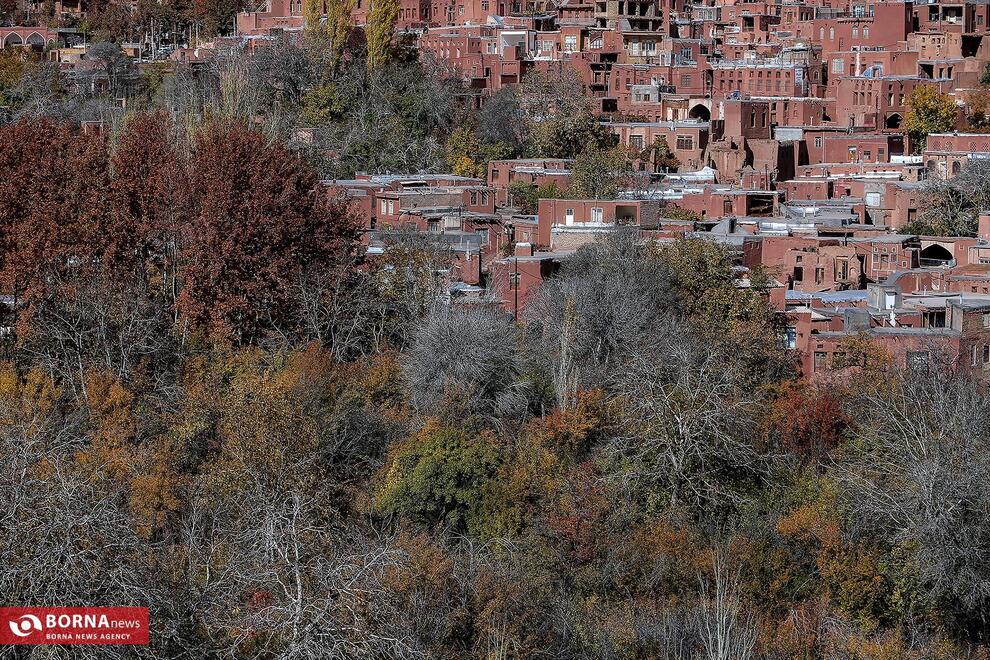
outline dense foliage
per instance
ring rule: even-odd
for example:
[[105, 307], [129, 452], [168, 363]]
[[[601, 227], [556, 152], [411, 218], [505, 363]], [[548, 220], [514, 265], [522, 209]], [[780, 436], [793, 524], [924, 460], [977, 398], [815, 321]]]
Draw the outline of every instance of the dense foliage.
[[[489, 303], [449, 305], [434, 274], [450, 266], [451, 253], [422, 235], [391, 236], [383, 256], [365, 260], [348, 207], [319, 184], [320, 177], [444, 167], [479, 175], [490, 158], [520, 154], [579, 159], [576, 194], [593, 194], [629, 170], [565, 73], [539, 74], [476, 111], [466, 110], [453, 77], [396, 49], [368, 59], [340, 47], [339, 25], [306, 36], [323, 47], [273, 45], [250, 60], [231, 52], [201, 70], [127, 72], [112, 48], [104, 49], [105, 70], [141, 111], [111, 113], [105, 99], [78, 92], [44, 62], [0, 63], [0, 89], [15, 118], [0, 129], [0, 284], [10, 296], [0, 363], [0, 592], [11, 605], [141, 605], [151, 608], [152, 644], [147, 648], [87, 647], [84, 657], [247, 658], [924, 658], [988, 657], [990, 485], [988, 394], [964, 375], [936, 362], [904, 373], [864, 337], [847, 346], [848, 364], [821, 386], [797, 381], [758, 271], [741, 288], [732, 254], [713, 242], [690, 240], [660, 245], [621, 231], [576, 252], [531, 300], [518, 323]], [[950, 219], [970, 231], [984, 188], [944, 188], [959, 209]], [[639, 157], [662, 169], [677, 167], [667, 144], [656, 143]], [[524, 210], [557, 191], [516, 186], [512, 192]], [[78, 130], [78, 120], [105, 118], [103, 135]]]
[[[986, 393], [942, 367], [900, 374], [878, 359], [869, 378], [838, 376], [827, 388], [794, 382], [789, 355], [777, 346], [775, 320], [759, 288], [737, 288], [729, 254], [714, 244], [697, 240], [658, 246], [621, 232], [578, 252], [532, 302], [523, 326], [486, 304], [449, 307], [426, 284], [445, 255], [412, 237], [397, 237], [385, 264], [360, 266], [347, 249], [350, 224], [332, 201], [314, 199], [312, 173], [297, 159], [240, 125], [215, 125], [196, 134], [190, 154], [174, 149], [168, 119], [137, 117], [115, 146], [77, 136], [55, 124], [17, 124], [4, 131], [44, 130], [55, 153], [88, 163], [107, 180], [113, 206], [79, 193], [56, 171], [40, 222], [60, 222], [85, 240], [77, 252], [60, 240], [15, 252], [26, 267], [17, 334], [0, 371], [0, 585], [9, 603], [146, 605], [152, 609], [152, 646], [131, 651], [98, 646], [93, 657], [300, 658], [409, 657], [958, 657], [977, 653], [987, 637], [985, 556], [990, 549]], [[14, 198], [40, 195], [35, 171], [4, 161], [5, 186], [0, 216], [14, 222]], [[267, 240], [283, 246], [258, 284], [237, 277]], [[253, 197], [230, 197], [227, 185], [249, 176], [250, 150], [270, 166], [251, 175]], [[101, 237], [67, 220], [131, 228]], [[198, 189], [199, 202], [182, 204], [179, 196]], [[201, 272], [223, 274], [212, 291]]]

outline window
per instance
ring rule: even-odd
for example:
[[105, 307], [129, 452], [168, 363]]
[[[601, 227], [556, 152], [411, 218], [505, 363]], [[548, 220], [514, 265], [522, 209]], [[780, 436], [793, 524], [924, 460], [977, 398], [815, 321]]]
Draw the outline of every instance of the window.
[[594, 223], [599, 223], [599, 224], [603, 222], [603, 208], [599, 207], [593, 207], [591, 210], [591, 222]]
[[566, 209], [565, 214], [565, 225], [572, 225], [574, 222], [574, 209]]
[[782, 339], [783, 347], [789, 349], [796, 349], [797, 345], [797, 337], [796, 328], [792, 327], [787, 327], [784, 332]]
[[971, 348], [971, 366], [977, 366], [979, 362], [979, 347], [974, 344]]
[[395, 212], [395, 204], [394, 200], [388, 200], [388, 214], [392, 216]]
[[824, 277], [824, 267], [817, 267], [815, 270], [815, 282], [819, 285], [823, 283]]
[[983, 348], [983, 362], [986, 363], [990, 362], [990, 345], [984, 343]]
[[384, 215], [385, 214], [387, 213], [387, 204], [386, 200], [382, 199], [381, 201], [380, 199], [380, 213]]
[[489, 9], [490, 3], [489, 5], [489, 0], [482, 0], [481, 5], [482, 10], [487, 12]]
[[824, 352], [814, 352], [814, 362], [813, 371], [820, 371], [825, 367], [827, 354]]
[[676, 148], [680, 150], [689, 150], [693, 149], [693, 137], [689, 135], [678, 135], [676, 139]]
[[[928, 366], [929, 356], [928, 351], [908, 351], [906, 358], [908, 368], [913, 369], [923, 369]], [[990, 347], [990, 346], [985, 346], [985, 354]]]
[[814, 141], [815, 147], [819, 149], [823, 147], [823, 136], [816, 136]]
[[983, 327], [988, 328], [990, 328], [990, 313], [983, 313], [982, 316], [982, 323]]
[[643, 136], [638, 135], [634, 135], [629, 137], [629, 143], [630, 147], [638, 150], [642, 150], [644, 145], [644, 141]]
[[796, 282], [803, 282], [803, 266], [796, 266], [793, 270], [793, 280]]
[[845, 64], [844, 59], [840, 58], [835, 58], [832, 62], [832, 74], [843, 74], [845, 69], [844, 64]]
[[680, 83], [682, 87], [689, 87], [692, 83], [692, 76], [689, 74], [683, 74], [680, 79]]
[[574, 35], [565, 36], [564, 43], [564, 51], [569, 53], [577, 50], [577, 37]]

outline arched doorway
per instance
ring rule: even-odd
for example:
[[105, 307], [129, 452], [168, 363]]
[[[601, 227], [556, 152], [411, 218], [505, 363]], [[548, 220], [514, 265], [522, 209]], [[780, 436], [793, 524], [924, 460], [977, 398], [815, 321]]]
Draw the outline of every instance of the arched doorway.
[[898, 113], [893, 113], [888, 116], [885, 122], [885, 127], [888, 129], [899, 129], [901, 125], [902, 121], [902, 116]]
[[707, 122], [710, 121], [711, 116], [711, 112], [707, 106], [699, 103], [692, 107], [689, 113], [689, 118], [699, 121]]
[[43, 50], [45, 46], [45, 39], [39, 33], [33, 33], [28, 36], [26, 43], [32, 48], [36, 50]]
[[23, 41], [19, 34], [15, 33], [10, 33], [4, 40], [4, 47], [7, 48], [22, 45]]
[[920, 255], [920, 265], [929, 267], [946, 266], [950, 266], [954, 261], [954, 257], [951, 251], [939, 243], [934, 243], [922, 249]]

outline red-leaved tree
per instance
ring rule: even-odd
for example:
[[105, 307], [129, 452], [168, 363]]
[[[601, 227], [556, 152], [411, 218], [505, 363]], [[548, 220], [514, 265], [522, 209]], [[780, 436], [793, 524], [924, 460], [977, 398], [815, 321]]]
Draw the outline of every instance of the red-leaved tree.
[[108, 230], [109, 200], [108, 196], [109, 172], [106, 148], [102, 138], [78, 133], [67, 126], [46, 119], [21, 121], [0, 128], [0, 277], [0, 287], [5, 294], [13, 294], [29, 306], [44, 293], [49, 274], [77, 273], [100, 267], [102, 257], [111, 234]]
[[190, 167], [191, 198], [195, 207], [183, 234], [182, 291], [178, 303], [181, 316], [192, 328], [206, 330], [215, 338], [225, 338], [238, 344], [253, 343], [274, 328], [285, 328], [293, 322], [298, 281], [309, 270], [328, 266], [354, 250], [358, 229], [345, 207], [328, 196], [314, 171], [281, 144], [270, 144], [262, 134], [238, 122], [217, 123], [202, 130], [196, 141]]
[[113, 180], [111, 189], [112, 213], [111, 241], [106, 259], [122, 271], [131, 271], [149, 277], [151, 285], [160, 289], [166, 301], [173, 306], [179, 293], [178, 274], [179, 232], [187, 220], [190, 203], [186, 162], [177, 145], [175, 126], [167, 114], [160, 112], [152, 114], [139, 114], [129, 120], [122, 131], [112, 160]]

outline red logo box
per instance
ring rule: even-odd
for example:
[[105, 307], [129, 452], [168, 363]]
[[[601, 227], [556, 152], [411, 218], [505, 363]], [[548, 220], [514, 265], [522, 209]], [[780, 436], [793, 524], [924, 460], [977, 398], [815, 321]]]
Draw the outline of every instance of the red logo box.
[[147, 608], [135, 607], [2, 607], [0, 611], [0, 644], [57, 645], [89, 644], [94, 645], [147, 645], [149, 641], [149, 614]]

